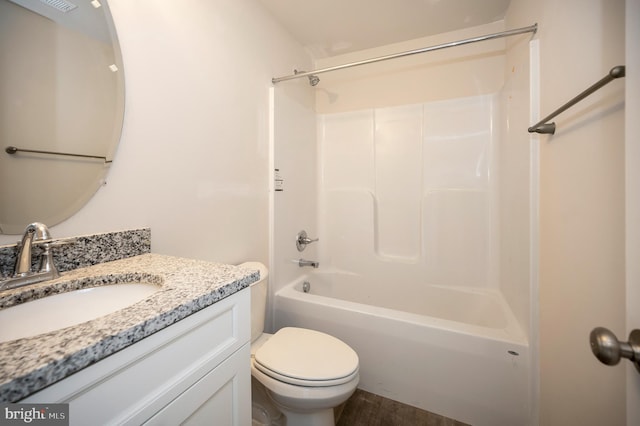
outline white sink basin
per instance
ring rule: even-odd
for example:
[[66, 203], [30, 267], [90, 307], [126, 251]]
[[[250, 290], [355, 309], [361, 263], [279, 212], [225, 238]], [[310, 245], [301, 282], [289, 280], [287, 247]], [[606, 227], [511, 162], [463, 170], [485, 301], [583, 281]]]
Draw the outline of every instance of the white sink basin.
[[137, 302], [143, 300], [160, 289], [160, 285], [149, 283], [121, 283], [81, 289], [45, 297], [0, 310], [0, 342], [29, 337], [75, 325], [101, 317], [132, 305]]

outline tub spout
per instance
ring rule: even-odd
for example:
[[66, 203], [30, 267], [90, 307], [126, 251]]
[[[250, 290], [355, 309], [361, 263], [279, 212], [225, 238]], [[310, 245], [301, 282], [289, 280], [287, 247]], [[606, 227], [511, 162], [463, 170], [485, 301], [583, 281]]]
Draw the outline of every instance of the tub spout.
[[298, 262], [299, 267], [311, 266], [314, 268], [318, 268], [319, 266], [319, 262], [315, 261], [307, 260], [301, 258]]

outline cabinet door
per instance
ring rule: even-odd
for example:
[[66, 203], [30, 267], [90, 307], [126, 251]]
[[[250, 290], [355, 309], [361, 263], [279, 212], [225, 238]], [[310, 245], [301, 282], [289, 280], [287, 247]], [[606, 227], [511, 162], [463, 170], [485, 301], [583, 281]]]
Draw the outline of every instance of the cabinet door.
[[227, 426], [246, 426], [251, 424], [251, 377], [249, 365], [250, 361], [250, 344], [245, 344], [244, 346], [175, 399], [145, 423], [145, 425], [160, 425], [169, 426], [182, 425], [199, 426], [204, 425]]

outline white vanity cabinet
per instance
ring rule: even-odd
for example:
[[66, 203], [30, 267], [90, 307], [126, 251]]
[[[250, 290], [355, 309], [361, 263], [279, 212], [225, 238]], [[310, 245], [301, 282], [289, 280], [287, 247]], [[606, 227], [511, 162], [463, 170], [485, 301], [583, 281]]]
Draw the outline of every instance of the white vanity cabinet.
[[250, 367], [250, 290], [244, 289], [159, 331], [124, 349], [28, 397], [20, 402], [48, 403], [69, 403], [70, 425], [108, 425], [112, 424], [139, 425], [143, 424], [172, 426], [180, 424], [209, 425], [235, 425], [242, 426], [251, 424]]

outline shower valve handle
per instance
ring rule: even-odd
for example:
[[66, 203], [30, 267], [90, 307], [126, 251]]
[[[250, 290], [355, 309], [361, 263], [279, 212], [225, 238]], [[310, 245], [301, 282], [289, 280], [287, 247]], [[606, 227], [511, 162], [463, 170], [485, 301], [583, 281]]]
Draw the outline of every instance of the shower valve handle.
[[307, 234], [305, 230], [301, 230], [296, 236], [296, 246], [298, 251], [301, 252], [306, 248], [306, 245], [319, 240], [318, 238], [314, 239], [308, 238]]

